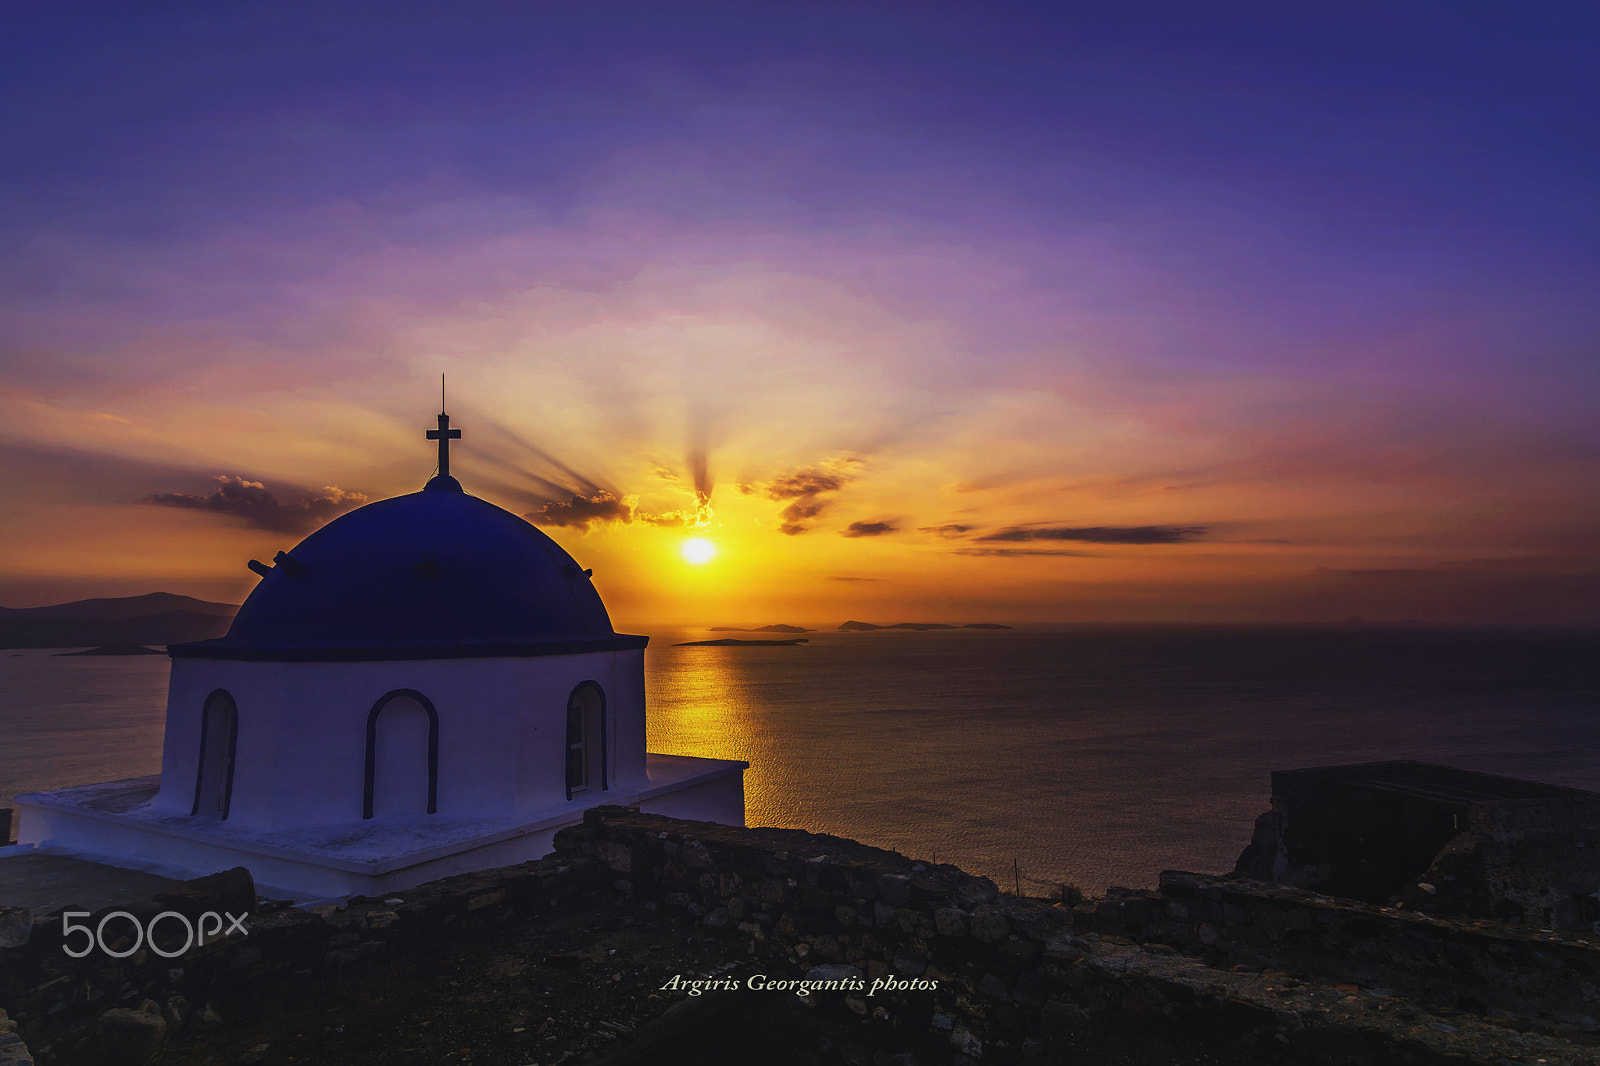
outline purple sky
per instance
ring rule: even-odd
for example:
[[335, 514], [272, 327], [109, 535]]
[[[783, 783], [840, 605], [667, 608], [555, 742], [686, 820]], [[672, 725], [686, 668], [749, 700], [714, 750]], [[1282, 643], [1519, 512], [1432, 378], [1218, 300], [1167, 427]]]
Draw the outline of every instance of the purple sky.
[[[275, 506], [410, 491], [425, 478], [437, 372], [450, 371], [467, 487], [527, 515], [579, 496], [600, 517], [551, 532], [615, 583], [601, 588], [624, 615], [731, 622], [823, 619], [865, 603], [892, 614], [979, 613], [1010, 618], [1434, 618], [1440, 620], [1600, 621], [1597, 379], [1599, 10], [1588, 4], [854, 4], [348, 4], [43, 6], [12, 16], [0, 52], [0, 108], [9, 165], [0, 170], [0, 399], [10, 516], [0, 518], [0, 604], [159, 588], [237, 600], [253, 583], [242, 559], [287, 547], [285, 524], [215, 496], [219, 485], [258, 481]], [[665, 571], [685, 521], [723, 546], [718, 566]], [[1201, 529], [1179, 538], [1074, 539], [1074, 529]], [[783, 487], [808, 470], [836, 478], [835, 489], [798, 498]], [[187, 494], [207, 507], [152, 504]]]

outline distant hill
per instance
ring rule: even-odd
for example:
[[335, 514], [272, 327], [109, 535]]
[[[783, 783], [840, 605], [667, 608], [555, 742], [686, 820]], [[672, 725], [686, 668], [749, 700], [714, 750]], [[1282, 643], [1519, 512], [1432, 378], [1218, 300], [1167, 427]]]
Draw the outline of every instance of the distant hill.
[[88, 599], [61, 604], [29, 608], [0, 608], [0, 619], [32, 617], [61, 619], [110, 620], [138, 618], [176, 612], [232, 617], [238, 611], [238, 605], [205, 601], [192, 597], [162, 592], [156, 592], [137, 596]]
[[92, 599], [32, 608], [0, 608], [0, 648], [93, 647], [120, 645], [162, 645], [219, 636], [225, 633], [238, 606], [161, 592], [132, 597]]
[[964, 629], [1010, 630], [1015, 627], [993, 623], [973, 623], [960, 626], [940, 623], [901, 623], [889, 625], [880, 625], [852, 620], [841, 624], [838, 628], [842, 631], [914, 630], [918, 631]]
[[710, 627], [710, 631], [719, 632], [772, 632], [795, 633], [810, 632], [814, 630], [803, 627], [785, 624], [773, 624], [755, 628], [744, 628], [728, 626]]
[[743, 646], [791, 646], [808, 643], [807, 638], [798, 638], [783, 640], [749, 640], [733, 638], [722, 638], [722, 639], [686, 642], [672, 645], [676, 647], [689, 647], [712, 646], [724, 647]]

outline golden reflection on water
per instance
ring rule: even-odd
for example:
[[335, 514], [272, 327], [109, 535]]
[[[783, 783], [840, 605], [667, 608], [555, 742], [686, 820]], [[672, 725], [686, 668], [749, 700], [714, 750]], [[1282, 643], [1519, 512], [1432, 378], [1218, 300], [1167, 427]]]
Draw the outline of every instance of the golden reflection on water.
[[656, 753], [744, 760], [751, 765], [744, 778], [747, 825], [792, 824], [775, 783], [774, 735], [754, 726], [760, 712], [752, 698], [753, 677], [746, 658], [729, 654], [727, 647], [677, 648], [669, 646], [681, 639], [705, 639], [706, 633], [684, 633], [653, 637], [646, 658], [647, 724], [647, 750]]

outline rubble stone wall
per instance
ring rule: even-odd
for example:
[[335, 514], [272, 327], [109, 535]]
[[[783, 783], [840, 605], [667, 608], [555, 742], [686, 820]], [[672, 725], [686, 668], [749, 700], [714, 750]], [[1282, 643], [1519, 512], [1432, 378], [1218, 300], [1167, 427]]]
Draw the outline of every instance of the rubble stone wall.
[[[0, 949], [0, 1002], [41, 1064], [149, 1063], [165, 1044], [222, 1023], [211, 1005], [221, 997], [346, 967], [353, 975], [404, 940], [415, 944], [597, 898], [633, 900], [640, 916], [716, 940], [724, 978], [835, 982], [835, 990], [792, 999], [794, 1024], [832, 1062], [997, 1063], [1071, 1060], [1085, 1034], [1133, 1030], [1170, 1033], [1187, 1048], [1210, 1041], [1244, 1064], [1497, 1063], [1509, 1047], [1555, 1064], [1594, 1061], [1548, 1024], [1514, 1031], [1470, 1017], [1442, 1018], [1380, 994], [1443, 959], [1474, 989], [1491, 984], [1491, 965], [1515, 997], [1548, 997], [1574, 1025], [1585, 1027], [1594, 985], [1594, 947], [1555, 937], [1439, 929], [1412, 917], [1379, 920], [1376, 909], [1202, 878], [1169, 878], [1160, 893], [1128, 893], [1076, 908], [1002, 894], [986, 879], [839, 838], [790, 830], [737, 828], [602, 807], [556, 837], [557, 854], [537, 862], [451, 878], [386, 896], [305, 910], [265, 905], [248, 918], [248, 935], [222, 936], [170, 960], [145, 948], [122, 958], [67, 956], [59, 914], [41, 916]], [[256, 903], [248, 875], [241, 870], [201, 880], [124, 910], [149, 917], [163, 910], [241, 909]], [[1345, 957], [1377, 989], [1291, 978], [1280, 970], [1347, 975], [1337, 962]], [[900, 984], [872, 993], [873, 983], [892, 977]]]
[[1276, 885], [1167, 870], [1161, 874], [1159, 891], [1127, 891], [1112, 895], [1092, 906], [1098, 928], [1204, 955], [1218, 965], [1258, 965], [1402, 992], [1442, 1005], [1459, 1007], [1494, 1016], [1550, 1019], [1585, 1031], [1600, 1031], [1600, 940], [1472, 919], [1439, 919], [1412, 911], [1370, 905]]

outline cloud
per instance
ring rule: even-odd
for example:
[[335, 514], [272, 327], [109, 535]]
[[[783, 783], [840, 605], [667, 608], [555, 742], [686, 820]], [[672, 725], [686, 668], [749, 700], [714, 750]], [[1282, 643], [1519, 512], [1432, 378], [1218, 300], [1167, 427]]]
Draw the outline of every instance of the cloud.
[[811, 528], [808, 523], [822, 514], [832, 501], [823, 497], [838, 492], [854, 479], [861, 460], [854, 457], [840, 457], [781, 476], [761, 486], [740, 486], [740, 491], [748, 495], [760, 490], [771, 500], [792, 500], [780, 513], [780, 532], [791, 536], [800, 534]]
[[147, 498], [149, 502], [162, 506], [209, 511], [242, 518], [257, 528], [281, 532], [302, 532], [310, 529], [320, 521], [368, 499], [364, 494], [347, 492], [331, 485], [294, 503], [282, 503], [260, 483], [229, 475], [218, 475], [219, 488], [208, 494], [180, 493], [157, 494]]
[[937, 526], [919, 527], [918, 532], [928, 533], [947, 539], [956, 538], [976, 528], [972, 526], [951, 523]]
[[847, 480], [836, 474], [813, 470], [804, 470], [776, 479], [765, 486], [768, 497], [775, 500], [807, 497], [840, 490]]
[[842, 536], [854, 538], [879, 536], [898, 531], [898, 527], [886, 521], [866, 522], [857, 521], [850, 524], [845, 530], [841, 531]]
[[1098, 527], [1058, 527], [1036, 528], [1013, 527], [975, 539], [982, 542], [1007, 542], [1041, 540], [1074, 541], [1103, 544], [1165, 544], [1186, 542], [1206, 536], [1209, 532], [1209, 526], [1154, 526]]
[[547, 502], [525, 516], [536, 524], [569, 527], [586, 532], [591, 523], [617, 522], [628, 523], [634, 518], [633, 508], [627, 499], [621, 498], [602, 488], [589, 495], [574, 493], [567, 499]]
[[1061, 549], [990, 548], [971, 547], [952, 550], [952, 554], [968, 556], [991, 557], [1056, 556], [1077, 557], [1093, 557], [1100, 553]]

